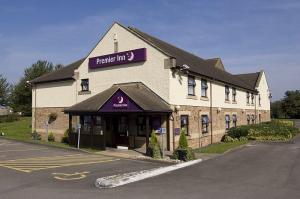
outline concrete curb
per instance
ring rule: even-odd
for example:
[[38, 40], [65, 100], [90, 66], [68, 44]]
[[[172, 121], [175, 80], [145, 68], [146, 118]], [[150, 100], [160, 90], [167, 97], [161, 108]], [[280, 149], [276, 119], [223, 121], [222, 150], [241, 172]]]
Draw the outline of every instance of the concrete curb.
[[112, 188], [116, 187], [135, 182], [160, 175], [169, 172], [186, 167], [199, 163], [203, 160], [200, 159], [182, 163], [170, 166], [153, 169], [149, 170], [145, 170], [137, 172], [134, 172], [111, 176], [99, 178], [96, 180], [95, 185], [98, 188]]

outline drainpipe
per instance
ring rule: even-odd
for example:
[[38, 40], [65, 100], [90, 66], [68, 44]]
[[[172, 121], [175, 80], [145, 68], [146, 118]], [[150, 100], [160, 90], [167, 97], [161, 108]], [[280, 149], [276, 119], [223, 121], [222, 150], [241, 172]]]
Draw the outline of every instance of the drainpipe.
[[210, 81], [210, 122], [211, 120], [210, 124], [211, 122], [210, 128], [211, 126], [211, 145], [213, 142], [213, 121], [212, 123], [213, 119], [212, 112], [213, 112], [212, 107], [212, 99], [213, 101], [212, 96], [212, 81]]
[[197, 121], [198, 125], [199, 139], [199, 148], [203, 147], [202, 146], [201, 141], [201, 133], [200, 126], [200, 122], [203, 122], [199, 119], [201, 119], [200, 115], [200, 111], [202, 110], [198, 110], [198, 123]]
[[34, 112], [35, 112], [34, 119], [35, 117], [34, 122], [34, 131], [36, 131], [36, 119], [37, 105], [37, 89], [35, 84], [33, 87], [34, 89], [35, 99]]

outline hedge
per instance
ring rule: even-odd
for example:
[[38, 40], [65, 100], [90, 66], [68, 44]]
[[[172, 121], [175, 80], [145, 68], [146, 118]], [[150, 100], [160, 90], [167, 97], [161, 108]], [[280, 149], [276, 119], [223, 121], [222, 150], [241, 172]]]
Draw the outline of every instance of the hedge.
[[286, 121], [282, 122], [283, 121], [274, 120], [274, 121], [257, 124], [248, 125], [236, 127], [229, 130], [227, 135], [233, 138], [237, 138], [238, 139], [241, 137], [246, 137], [251, 140], [289, 140], [299, 132], [299, 129], [295, 128], [291, 123]]

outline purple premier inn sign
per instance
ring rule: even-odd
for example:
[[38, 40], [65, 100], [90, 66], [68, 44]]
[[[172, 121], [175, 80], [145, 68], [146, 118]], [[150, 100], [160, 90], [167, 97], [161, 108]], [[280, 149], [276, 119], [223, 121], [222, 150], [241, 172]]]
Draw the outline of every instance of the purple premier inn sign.
[[99, 68], [110, 66], [119, 65], [132, 63], [146, 61], [146, 48], [141, 48], [139, 49], [135, 49], [133, 50], [116, 53], [106, 55], [90, 58], [89, 59], [89, 64], [88, 64], [90, 69], [94, 69]]
[[102, 112], [139, 112], [143, 110], [131, 99], [122, 91], [121, 90], [117, 90], [107, 102], [101, 107], [99, 111]]

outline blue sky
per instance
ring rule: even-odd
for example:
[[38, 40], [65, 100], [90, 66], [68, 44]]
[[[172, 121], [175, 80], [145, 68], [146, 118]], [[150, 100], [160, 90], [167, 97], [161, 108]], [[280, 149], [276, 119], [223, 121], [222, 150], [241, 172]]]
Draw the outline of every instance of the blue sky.
[[262, 69], [266, 71], [268, 82], [273, 94], [273, 100], [283, 97], [285, 91], [291, 89], [299, 89], [300, 65], [300, 1], [294, 0], [277, 1], [273, 0], [266, 1], [262, 0], [218, 0], [185, 1], [179, 0], [145, 1], [139, 0], [117, 1], [81, 0], [53, 0], [49, 1], [35, 0], [0, 0], [0, 65], [1, 73], [14, 83], [22, 76], [24, 68], [29, 66], [39, 59], [45, 59], [54, 63], [67, 64], [86, 55], [114, 21], [118, 21], [127, 26], [133, 26], [205, 58], [220, 57], [229, 72], [236, 73], [256, 72]]

